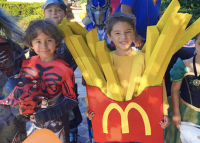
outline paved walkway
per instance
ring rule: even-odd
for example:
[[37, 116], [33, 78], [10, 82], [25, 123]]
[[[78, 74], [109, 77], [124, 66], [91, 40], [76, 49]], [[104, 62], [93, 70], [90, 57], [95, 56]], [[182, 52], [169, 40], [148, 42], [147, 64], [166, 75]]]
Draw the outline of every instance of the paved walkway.
[[86, 103], [84, 99], [85, 99], [86, 95], [86, 89], [82, 84], [82, 75], [78, 67], [75, 72], [75, 81], [78, 85], [78, 92], [79, 96], [78, 98], [79, 102], [79, 106], [83, 119], [82, 123], [81, 123], [78, 128], [78, 133], [79, 137], [78, 138], [78, 142], [76, 143], [90, 143], [88, 129], [87, 123], [87, 119], [85, 115], [84, 114], [86, 107]]

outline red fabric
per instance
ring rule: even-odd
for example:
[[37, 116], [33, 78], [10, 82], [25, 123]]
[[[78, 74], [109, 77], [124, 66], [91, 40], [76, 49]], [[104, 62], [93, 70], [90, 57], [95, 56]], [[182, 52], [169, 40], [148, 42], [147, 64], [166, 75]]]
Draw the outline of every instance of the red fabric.
[[[90, 110], [96, 113], [92, 120], [92, 125], [94, 137], [95, 142], [107, 142], [111, 141], [122, 142], [130, 142], [159, 143], [164, 142], [164, 133], [159, 123], [163, 118], [163, 105], [162, 86], [152, 87], [145, 88], [141, 95], [134, 99], [130, 101], [122, 102], [117, 102], [112, 100], [108, 98], [96, 87], [86, 86], [89, 105]], [[106, 109], [111, 103], [115, 103], [120, 106], [124, 112], [126, 108], [131, 103], [136, 103], [141, 106], [146, 113], [148, 117], [151, 128], [151, 135], [145, 135], [145, 128], [143, 120], [141, 114], [137, 110], [133, 108], [129, 110], [128, 115], [129, 133], [122, 134], [121, 121], [121, 117], [119, 113], [116, 109], [111, 110], [108, 119], [108, 134], [103, 133], [102, 121], [103, 121], [103, 115]]]
[[31, 80], [35, 80], [39, 81], [37, 82], [40, 86], [42, 92], [44, 96], [48, 98], [52, 98], [59, 94], [62, 90], [62, 94], [70, 98], [76, 99], [76, 97], [74, 89], [74, 85], [75, 81], [73, 69], [69, 68], [69, 65], [59, 58], [57, 58], [53, 61], [48, 63], [45, 63], [41, 61], [38, 55], [36, 56], [34, 56], [31, 58], [23, 61], [22, 67], [20, 73], [22, 75]]
[[120, 2], [120, 0], [111, 0], [112, 10], [111, 16], [115, 10]]
[[[62, 94], [70, 98], [76, 99], [74, 84], [75, 79], [74, 78], [74, 73], [72, 69], [68, 67], [68, 64], [63, 61], [64, 60], [58, 58], [51, 62], [47, 63], [41, 62], [39, 56], [34, 56], [30, 59], [24, 60], [22, 66], [20, 73], [20, 75], [24, 76], [27, 79], [29, 79], [29, 82], [27, 83], [21, 80], [15, 87], [6, 99], [0, 101], [0, 104], [5, 104], [10, 105], [13, 107], [18, 104], [19, 106], [19, 113], [25, 116], [28, 115], [35, 113], [40, 107], [41, 100], [42, 101], [40, 97], [46, 97], [50, 99], [56, 96], [62, 91]], [[34, 80], [38, 81], [35, 83], [31, 82]], [[33, 86], [38, 85], [35, 87]]]

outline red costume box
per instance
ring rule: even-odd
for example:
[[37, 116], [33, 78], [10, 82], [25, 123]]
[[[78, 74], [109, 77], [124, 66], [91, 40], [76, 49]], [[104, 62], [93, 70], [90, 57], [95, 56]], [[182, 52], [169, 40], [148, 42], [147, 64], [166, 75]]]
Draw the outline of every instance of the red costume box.
[[159, 123], [163, 118], [163, 105], [162, 86], [148, 87], [143, 91], [141, 95], [136, 98], [129, 101], [121, 102], [117, 102], [110, 99], [106, 96], [96, 87], [86, 86], [89, 105], [90, 110], [96, 113], [92, 120], [92, 125], [94, 137], [95, 142], [107, 142], [111, 141], [124, 142], [132, 142], [153, 143], [151, 142], [158, 143], [164, 143], [164, 132]]

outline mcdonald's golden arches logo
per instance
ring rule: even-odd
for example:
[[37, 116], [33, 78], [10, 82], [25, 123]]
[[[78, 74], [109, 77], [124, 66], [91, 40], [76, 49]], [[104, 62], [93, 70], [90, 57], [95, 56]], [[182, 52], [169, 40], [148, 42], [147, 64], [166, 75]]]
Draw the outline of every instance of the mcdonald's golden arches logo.
[[108, 133], [108, 126], [107, 128], [108, 121], [107, 123], [108, 119], [108, 116], [113, 109], [119, 110], [117, 111], [119, 112], [121, 116], [121, 120], [122, 134], [129, 133], [129, 127], [128, 118], [128, 114], [130, 110], [131, 109], [133, 108], [137, 110], [141, 115], [142, 116], [145, 128], [145, 135], [151, 135], [151, 128], [148, 116], [147, 115], [143, 108], [138, 104], [133, 102], [132, 102], [130, 103], [129, 103], [125, 109], [125, 111], [123, 111], [121, 107], [116, 103], [113, 103], [109, 104], [105, 111], [103, 115], [102, 123], [103, 129], [103, 133], [109, 134]]

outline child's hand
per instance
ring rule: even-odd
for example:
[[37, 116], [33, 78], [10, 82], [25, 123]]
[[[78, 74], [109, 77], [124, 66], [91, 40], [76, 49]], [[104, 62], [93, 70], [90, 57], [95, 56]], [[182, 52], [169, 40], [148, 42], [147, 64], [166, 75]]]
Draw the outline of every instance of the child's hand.
[[139, 35], [137, 34], [136, 34], [133, 40], [133, 42], [136, 48], [137, 47], [142, 47], [144, 43], [144, 41], [145, 39]]
[[91, 121], [94, 116], [95, 115], [94, 112], [93, 112], [89, 110], [89, 105], [86, 109], [84, 114], [89, 118], [89, 121], [90, 119]]
[[163, 117], [163, 121], [160, 121], [161, 128], [165, 129], [165, 128], [169, 126], [170, 123], [169, 122], [168, 116], [164, 115]]
[[181, 117], [180, 113], [176, 113], [178, 114], [173, 114], [172, 119], [173, 122], [180, 131], [179, 125], [181, 124]]
[[[32, 115], [31, 114], [30, 119], [32, 122], [36, 122], [35, 117], [36, 116]], [[34, 114], [36, 114], [35, 112]]]

